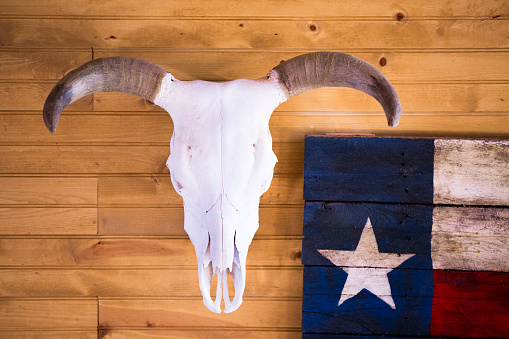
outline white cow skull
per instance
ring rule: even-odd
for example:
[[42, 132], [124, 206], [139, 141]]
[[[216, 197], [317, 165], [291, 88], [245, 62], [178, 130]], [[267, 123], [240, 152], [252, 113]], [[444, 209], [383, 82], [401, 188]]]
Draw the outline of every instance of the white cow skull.
[[[165, 109], [172, 117], [174, 129], [171, 141], [171, 154], [167, 162], [174, 188], [183, 197], [185, 216], [184, 227], [194, 245], [198, 261], [199, 284], [204, 303], [210, 311], [221, 313], [220, 301], [225, 300], [225, 312], [232, 312], [240, 306], [245, 286], [247, 251], [258, 226], [259, 197], [269, 188], [277, 159], [272, 150], [272, 140], [269, 129], [269, 119], [274, 109], [285, 100], [311, 89], [322, 87], [350, 87], [363, 91], [378, 100], [383, 107], [390, 126], [397, 126], [400, 114], [400, 104], [394, 89], [382, 73], [369, 64], [350, 55], [330, 52], [319, 52], [302, 55], [282, 63], [269, 72], [267, 76], [257, 80], [241, 79], [221, 83], [201, 81], [179, 81], [161, 67], [147, 61], [124, 57], [115, 57], [93, 60], [70, 72], [57, 83], [46, 101], [43, 112], [44, 120], [50, 132], [54, 133], [61, 113], [68, 104], [86, 95], [97, 92], [120, 92], [132, 94], [151, 101]], [[235, 291], [233, 301], [228, 297], [227, 274], [233, 279]], [[211, 281], [217, 275], [217, 289], [215, 302], [210, 295]]]

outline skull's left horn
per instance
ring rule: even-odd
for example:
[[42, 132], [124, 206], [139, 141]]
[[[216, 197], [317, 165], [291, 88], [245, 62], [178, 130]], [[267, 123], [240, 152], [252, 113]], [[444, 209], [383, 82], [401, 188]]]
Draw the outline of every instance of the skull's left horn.
[[127, 57], [108, 57], [91, 61], [84, 64], [78, 68], [66, 74], [54, 87], [46, 100], [43, 110], [43, 116], [46, 126], [51, 133], [55, 132], [61, 112], [71, 103], [86, 95], [98, 92], [121, 92], [135, 95], [150, 101], [154, 100], [159, 91], [163, 77], [167, 74], [166, 70], [156, 64], [143, 60]]
[[297, 56], [278, 65], [272, 70], [277, 72], [280, 84], [288, 99], [304, 92], [321, 87], [350, 87], [361, 91], [375, 98], [383, 107], [389, 126], [397, 126], [401, 112], [400, 102], [394, 89], [387, 78], [377, 68], [366, 62], [351, 55], [337, 52], [316, 52]]

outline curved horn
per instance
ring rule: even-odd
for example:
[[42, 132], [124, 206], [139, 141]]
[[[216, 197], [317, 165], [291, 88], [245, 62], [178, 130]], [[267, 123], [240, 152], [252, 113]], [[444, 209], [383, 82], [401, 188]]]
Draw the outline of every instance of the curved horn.
[[55, 132], [61, 112], [71, 103], [86, 95], [98, 92], [121, 92], [135, 95], [147, 100], [153, 101], [159, 91], [162, 79], [167, 73], [162, 67], [150, 62], [138, 59], [127, 57], [108, 57], [91, 61], [68, 73], [58, 82], [48, 96], [43, 109], [43, 116], [46, 126], [51, 133]]
[[273, 69], [278, 73], [280, 83], [288, 99], [307, 91], [322, 87], [348, 87], [359, 90], [375, 98], [383, 107], [389, 126], [397, 126], [401, 112], [400, 102], [394, 89], [386, 77], [376, 68], [370, 64], [354, 56], [337, 52], [317, 52], [300, 55], [280, 64]]

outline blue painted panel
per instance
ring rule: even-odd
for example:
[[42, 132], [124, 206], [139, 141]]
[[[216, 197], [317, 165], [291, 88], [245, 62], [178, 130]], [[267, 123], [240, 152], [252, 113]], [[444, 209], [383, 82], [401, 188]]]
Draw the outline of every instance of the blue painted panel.
[[306, 137], [305, 146], [304, 185], [304, 199], [315, 201], [372, 202], [411, 203], [425, 204], [433, 202], [433, 177], [434, 139], [371, 138], [358, 138]]
[[[403, 265], [387, 274], [391, 287], [392, 296], [396, 306], [395, 310], [368, 290], [364, 289], [358, 294], [338, 305], [343, 287], [348, 275], [339, 267], [315, 267], [305, 266], [304, 271], [303, 324], [303, 333], [370, 334], [429, 335], [432, 306], [433, 282], [433, 271], [410, 269]], [[423, 257], [417, 258], [415, 257], [407, 261], [416, 260], [432, 261]]]
[[[431, 236], [433, 207], [429, 206], [411, 205], [335, 203], [306, 202], [304, 216], [302, 261], [304, 265], [334, 265], [319, 253], [317, 249], [354, 251], [358, 244], [366, 222], [369, 216], [374, 231], [379, 251], [384, 253], [415, 254], [429, 256], [431, 252]], [[426, 266], [415, 266], [412, 268], [429, 268], [426, 262]], [[421, 261], [414, 264], [422, 265]]]

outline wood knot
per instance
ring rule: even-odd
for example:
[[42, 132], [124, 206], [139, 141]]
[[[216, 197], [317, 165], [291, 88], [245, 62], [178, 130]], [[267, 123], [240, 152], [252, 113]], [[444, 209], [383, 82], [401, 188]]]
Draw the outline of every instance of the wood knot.
[[384, 57], [382, 57], [379, 61], [380, 66], [385, 67], [387, 64], [387, 59]]
[[240, 28], [244, 28], [244, 24], [242, 23], [241, 23], [237, 26]]
[[406, 17], [404, 13], [400, 12], [399, 12], [397, 13], [396, 13], [395, 17], [397, 21], [403, 21], [405, 18]]
[[301, 259], [302, 257], [302, 251], [296, 251], [292, 253], [291, 258], [293, 260]]

